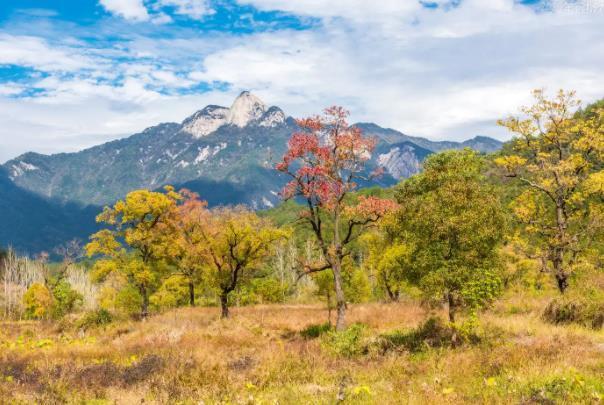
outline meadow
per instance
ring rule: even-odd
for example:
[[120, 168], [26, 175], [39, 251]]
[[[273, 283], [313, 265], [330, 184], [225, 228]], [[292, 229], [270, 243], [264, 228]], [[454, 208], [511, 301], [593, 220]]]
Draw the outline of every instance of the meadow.
[[507, 294], [481, 316], [475, 339], [454, 347], [435, 344], [434, 336], [417, 337], [412, 347], [395, 339], [415, 329], [430, 315], [445, 317], [444, 312], [427, 309], [410, 300], [387, 304], [375, 303], [351, 305], [348, 318], [353, 325], [362, 325], [360, 334], [334, 342], [328, 332], [316, 337], [318, 326], [326, 322], [327, 312], [322, 305], [258, 305], [233, 309], [231, 320], [220, 319], [218, 308], [180, 308], [150, 317], [145, 321], [120, 321], [83, 330], [74, 326], [68, 317], [60, 323], [28, 321], [4, 322], [0, 334], [0, 395], [5, 403], [69, 403], [102, 404], [162, 403], [251, 404], [341, 403], [356, 404], [517, 403], [534, 404], [601, 403], [604, 397], [604, 332], [575, 325], [553, 325], [542, 320], [542, 313], [553, 292], [523, 293], [516, 291]]

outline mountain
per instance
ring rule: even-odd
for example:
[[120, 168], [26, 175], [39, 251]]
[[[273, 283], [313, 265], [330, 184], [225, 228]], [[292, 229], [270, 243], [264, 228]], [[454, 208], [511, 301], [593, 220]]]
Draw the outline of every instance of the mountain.
[[76, 238], [86, 240], [90, 234], [96, 231], [97, 227], [94, 219], [100, 210], [100, 207], [82, 207], [73, 203], [65, 205], [48, 200], [36, 194], [18, 187], [9, 178], [5, 169], [0, 168], [0, 246], [11, 246], [20, 252], [32, 253], [51, 249], [63, 242]]
[[[4, 212], [0, 211], [0, 222], [19, 223], [28, 222], [28, 226], [13, 228], [12, 233], [0, 234], [0, 246], [18, 240], [27, 249], [48, 248], [53, 241], [59, 243], [71, 236], [86, 235], [94, 226], [93, 217], [99, 208], [81, 208], [89, 206], [97, 207], [112, 203], [134, 189], [158, 189], [167, 184], [188, 188], [198, 193], [213, 206], [224, 204], [246, 204], [256, 209], [271, 208], [280, 202], [278, 193], [287, 179], [273, 169], [274, 163], [284, 154], [289, 137], [297, 128], [295, 120], [285, 114], [279, 107], [269, 106], [250, 92], [242, 92], [229, 107], [209, 105], [178, 123], [162, 123], [126, 138], [110, 142], [75, 153], [63, 153], [51, 155], [27, 153], [5, 163], [2, 167], [4, 176], [0, 182], [0, 195], [12, 195], [11, 199], [2, 202], [10, 208]], [[361, 185], [391, 185], [418, 172], [425, 157], [432, 153], [445, 149], [469, 147], [488, 152], [500, 148], [502, 143], [490, 138], [477, 137], [465, 142], [437, 142], [411, 136], [370, 123], [358, 123], [359, 127], [368, 135], [378, 138], [377, 147], [368, 165], [368, 171], [380, 166], [385, 169], [385, 175], [376, 182]], [[35, 234], [41, 228], [44, 237]], [[30, 245], [25, 241], [32, 237]]]
[[403, 142], [408, 142], [416, 145], [433, 152], [439, 152], [444, 150], [470, 148], [480, 152], [489, 153], [499, 150], [503, 144], [502, 142], [492, 138], [484, 136], [477, 136], [471, 139], [462, 142], [448, 141], [432, 141], [424, 138], [406, 135], [393, 129], [383, 128], [373, 123], [359, 123], [355, 125], [362, 129], [366, 135], [376, 136], [390, 143]]
[[[101, 205], [110, 203], [122, 197], [130, 190], [144, 188], [155, 189], [167, 184], [179, 185], [189, 183], [199, 186], [204, 195], [216, 187], [228, 190], [246, 189], [247, 198], [241, 201], [257, 207], [268, 206], [276, 202], [278, 187], [274, 186], [276, 174], [270, 168], [274, 148], [281, 154], [289, 137], [296, 124], [277, 107], [268, 107], [252, 94], [244, 92], [236, 99], [231, 107], [208, 106], [179, 123], [163, 123], [127, 138], [111, 142], [76, 153], [58, 154], [49, 156], [32, 153], [28, 153], [4, 164], [15, 184], [50, 199], [66, 202]], [[218, 202], [227, 203], [229, 198]]]

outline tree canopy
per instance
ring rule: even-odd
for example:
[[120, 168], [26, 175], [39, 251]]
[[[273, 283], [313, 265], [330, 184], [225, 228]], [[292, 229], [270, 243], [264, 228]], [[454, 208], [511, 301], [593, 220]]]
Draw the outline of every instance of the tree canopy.
[[509, 118], [499, 122], [515, 135], [505, 154], [494, 161], [504, 170], [504, 175], [519, 181], [523, 191], [511, 205], [516, 218], [524, 225], [525, 236], [531, 239], [529, 255], [541, 259], [542, 270], [553, 274], [560, 292], [564, 293], [568, 286], [570, 276], [583, 257], [583, 253], [601, 229], [601, 204], [594, 204], [594, 198], [601, 198], [604, 185], [602, 171], [604, 152], [604, 108], [600, 105], [595, 105], [583, 111], [575, 112], [580, 103], [573, 92], [560, 91], [554, 98], [548, 99], [540, 89], [534, 92], [535, 104], [521, 109], [523, 116]]
[[281, 161], [275, 166], [277, 170], [292, 178], [282, 190], [283, 199], [299, 198], [303, 201], [304, 209], [299, 215], [299, 219], [309, 225], [322, 253], [320, 263], [304, 263], [305, 275], [329, 270], [333, 273], [337, 312], [336, 330], [343, 330], [345, 326], [346, 301], [342, 273], [342, 260], [351, 254], [348, 247], [359, 235], [364, 228], [376, 222], [387, 212], [395, 208], [395, 203], [391, 200], [362, 196], [352, 203], [346, 198], [358, 187], [357, 181], [380, 174], [367, 174], [365, 165], [375, 147], [376, 140], [363, 136], [359, 127], [350, 127], [346, 119], [349, 114], [344, 108], [334, 106], [326, 109], [323, 115], [297, 120], [300, 131], [293, 134], [288, 143], [288, 149]]
[[425, 162], [423, 172], [401, 183], [398, 188], [397, 199], [401, 208], [397, 213], [396, 226], [398, 233], [397, 244], [403, 249], [412, 249], [409, 253], [405, 251], [403, 257], [409, 254], [412, 258], [405, 278], [419, 285], [428, 297], [434, 300], [445, 298], [449, 305], [449, 319], [454, 322], [457, 309], [462, 305], [478, 307], [493, 299], [499, 291], [500, 286], [498, 250], [503, 241], [505, 226], [503, 210], [494, 188], [487, 183], [484, 173], [485, 161], [476, 152], [467, 149], [460, 151], [449, 151], [430, 156]]

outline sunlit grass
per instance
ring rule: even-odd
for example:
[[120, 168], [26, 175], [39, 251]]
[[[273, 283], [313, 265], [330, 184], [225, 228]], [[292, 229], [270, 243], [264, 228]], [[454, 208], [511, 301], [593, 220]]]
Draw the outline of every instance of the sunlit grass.
[[[555, 326], [542, 322], [540, 313], [549, 300], [548, 296], [519, 299], [516, 294], [502, 300], [480, 316], [482, 321], [479, 330], [483, 338], [479, 343], [452, 348], [430, 348], [412, 353], [404, 349], [383, 351], [369, 350], [349, 356], [338, 356], [327, 350], [324, 335], [304, 337], [300, 332], [312, 325], [325, 324], [327, 311], [319, 305], [274, 305], [234, 308], [232, 320], [219, 320], [218, 308], [182, 308], [154, 316], [144, 322], [120, 321], [84, 332], [72, 326], [40, 322], [22, 322], [4, 323], [0, 337], [0, 398], [11, 403], [83, 403], [150, 403], [304, 403], [333, 404], [339, 398], [350, 404], [519, 403], [600, 403], [604, 392], [604, 333], [575, 326]], [[427, 310], [409, 300], [395, 304], [367, 304], [351, 306], [348, 321], [364, 324], [364, 342], [370, 347], [383, 333], [411, 330], [427, 318]], [[515, 306], [522, 306], [523, 310], [509, 310]]]

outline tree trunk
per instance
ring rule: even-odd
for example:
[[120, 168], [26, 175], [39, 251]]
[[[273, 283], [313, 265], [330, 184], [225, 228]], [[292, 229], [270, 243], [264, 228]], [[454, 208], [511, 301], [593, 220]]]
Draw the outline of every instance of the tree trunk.
[[195, 305], [195, 290], [194, 283], [191, 281], [190, 280], [188, 284], [189, 290], [189, 303], [191, 307], [194, 307]]
[[453, 294], [450, 292], [447, 293], [448, 307], [448, 311], [449, 321], [452, 323], [456, 322], [455, 321], [457, 307], [456, 309], [456, 303]]
[[564, 271], [560, 269], [559, 271], [557, 268], [555, 276], [557, 284], [557, 286], [561, 294], [564, 294], [568, 286], [568, 276]]
[[[454, 296], [451, 292], [447, 292], [448, 308], [448, 314], [450, 323], [455, 323], [456, 314], [457, 308], [457, 303]], [[459, 338], [457, 332], [457, 328], [453, 326], [452, 331], [451, 342], [454, 348], [459, 344]]]
[[333, 265], [333, 271], [335, 288], [336, 298], [336, 308], [337, 312], [336, 325], [336, 331], [340, 332], [346, 330], [345, 312], [346, 314], [346, 304], [345, 295], [343, 287], [343, 281], [341, 273], [341, 262], [340, 258], [335, 258]]
[[554, 273], [559, 291], [563, 295], [568, 285], [568, 275], [564, 270], [564, 255], [565, 245], [567, 222], [567, 217], [566, 215], [564, 202], [562, 199], [558, 204], [556, 212], [557, 216], [558, 232], [557, 239], [557, 246], [554, 247], [553, 260]]
[[557, 286], [561, 294], [565, 294], [564, 293], [568, 286], [568, 275], [564, 269], [564, 260], [563, 249], [559, 247], [554, 249], [553, 254], [552, 262], [554, 271], [554, 275], [557, 283]]
[[328, 323], [331, 328], [332, 323], [331, 318], [332, 309], [331, 302], [331, 294], [328, 288], [327, 295], [327, 299], [328, 317]]
[[393, 291], [390, 286], [386, 283], [385, 284], [386, 290], [389, 297], [392, 302], [398, 302], [399, 298], [399, 291]]
[[140, 292], [142, 297], [141, 312], [141, 319], [145, 320], [148, 316], [149, 300], [148, 292], [146, 288], [147, 287], [141, 286], [140, 288]]
[[224, 292], [223, 292], [220, 297], [221, 307], [221, 318], [224, 319], [229, 318], [228, 298], [228, 293]]

